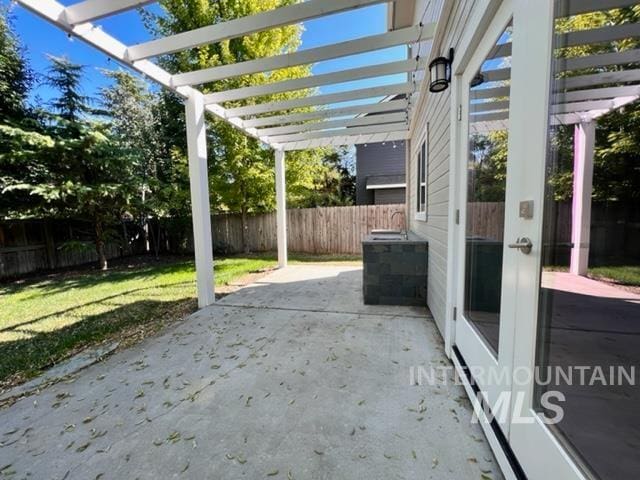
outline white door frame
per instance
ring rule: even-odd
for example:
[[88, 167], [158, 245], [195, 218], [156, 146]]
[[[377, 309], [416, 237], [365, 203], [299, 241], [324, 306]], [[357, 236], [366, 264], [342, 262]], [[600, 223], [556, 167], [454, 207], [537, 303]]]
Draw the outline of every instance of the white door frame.
[[[547, 153], [550, 86], [551, 82], [554, 26], [554, 0], [514, 0], [514, 23], [520, 24], [514, 30], [510, 116], [512, 120], [509, 145], [509, 155], [519, 158], [523, 166], [522, 177], [519, 183], [520, 197], [534, 201], [534, 216], [532, 220], [518, 219], [518, 234], [532, 238], [533, 249], [530, 255], [517, 254], [517, 301], [514, 309], [517, 323], [514, 339], [513, 366], [534, 372], [536, 364], [536, 345], [541, 271], [543, 208], [544, 202], [545, 166]], [[521, 405], [512, 405], [514, 421], [511, 426], [509, 440], [512, 448], [529, 479], [534, 480], [546, 480], [553, 478], [568, 480], [583, 480], [587, 478], [572, 457], [533, 409], [534, 382], [524, 385], [514, 382], [512, 399], [514, 403], [519, 396], [525, 400]], [[531, 423], [515, 422], [516, 417], [531, 418]]]
[[[455, 302], [457, 314], [455, 325], [455, 342], [470, 369], [481, 367], [485, 373], [484, 378], [476, 378], [480, 390], [486, 394], [485, 400], [494, 411], [498, 401], [509, 400], [501, 394], [511, 391], [511, 373], [513, 352], [514, 310], [514, 283], [510, 280], [516, 277], [510, 262], [514, 252], [505, 248], [503, 252], [503, 276], [501, 302], [499, 351], [497, 359], [477, 330], [464, 318], [465, 269], [466, 247], [466, 223], [467, 169], [465, 168], [468, 149], [469, 83], [511, 20], [513, 6], [511, 0], [505, 0], [501, 4], [487, 28], [482, 30], [482, 35], [466, 47], [468, 52], [473, 53], [464, 69], [454, 82], [456, 91], [454, 95], [458, 100], [456, 112], [459, 108], [461, 121], [457, 122], [456, 144], [458, 149], [454, 158], [457, 164], [457, 206], [459, 222], [456, 226], [457, 238], [452, 248], [454, 257], [458, 258], [456, 265], [456, 287]], [[496, 418], [504, 433], [508, 435], [510, 423], [509, 404], [501, 411], [507, 415]], [[510, 156], [508, 162], [508, 179], [518, 177], [517, 164]], [[505, 217], [505, 245], [512, 234], [514, 225]], [[489, 372], [495, 372], [494, 378], [500, 382], [487, 381]], [[514, 181], [507, 180], [507, 191], [512, 190]]]

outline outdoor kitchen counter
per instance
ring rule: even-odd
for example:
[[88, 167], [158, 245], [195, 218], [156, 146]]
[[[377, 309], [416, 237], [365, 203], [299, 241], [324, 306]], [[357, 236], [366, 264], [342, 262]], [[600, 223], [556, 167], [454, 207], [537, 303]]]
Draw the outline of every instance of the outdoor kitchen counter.
[[426, 305], [427, 295], [428, 242], [409, 231], [407, 238], [400, 234], [371, 234], [362, 241], [363, 257], [363, 295], [365, 304], [396, 305]]

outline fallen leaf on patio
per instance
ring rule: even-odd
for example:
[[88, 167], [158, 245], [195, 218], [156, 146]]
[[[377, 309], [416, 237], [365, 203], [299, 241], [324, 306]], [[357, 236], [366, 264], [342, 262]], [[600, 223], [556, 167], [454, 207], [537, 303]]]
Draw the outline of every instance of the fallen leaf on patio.
[[90, 446], [91, 442], [88, 442], [82, 445], [77, 448], [76, 447], [76, 452], [82, 452], [84, 451]]
[[275, 476], [279, 474], [279, 470], [274, 470], [269, 472], [268, 471], [267, 476]]
[[324, 455], [324, 452], [323, 451], [315, 450], [316, 449], [312, 450], [318, 455]]
[[415, 460], [417, 459], [417, 455], [414, 449], [413, 451], [412, 449], [412, 453], [411, 451], [413, 459]]

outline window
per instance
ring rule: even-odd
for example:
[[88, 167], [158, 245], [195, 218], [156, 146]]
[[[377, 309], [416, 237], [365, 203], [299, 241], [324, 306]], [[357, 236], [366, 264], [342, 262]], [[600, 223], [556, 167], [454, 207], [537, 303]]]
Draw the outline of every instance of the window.
[[427, 156], [427, 141], [425, 140], [422, 144], [418, 154], [417, 162], [416, 201], [416, 211], [417, 213], [416, 218], [419, 220], [426, 221], [427, 205], [427, 197], [428, 193], [427, 186], [428, 169]]

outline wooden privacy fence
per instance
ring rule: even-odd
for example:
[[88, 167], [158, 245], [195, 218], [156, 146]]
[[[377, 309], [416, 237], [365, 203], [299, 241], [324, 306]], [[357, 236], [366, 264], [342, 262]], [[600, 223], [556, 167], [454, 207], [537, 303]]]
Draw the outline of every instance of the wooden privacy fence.
[[[28, 220], [0, 222], [0, 278], [15, 277], [36, 271], [56, 269], [94, 262], [97, 258], [90, 233], [93, 227], [85, 222], [73, 220]], [[373, 229], [404, 229], [404, 204], [381, 205], [300, 209], [288, 210], [288, 250], [294, 252], [332, 254], [361, 254], [361, 240]], [[158, 237], [158, 253], [180, 254], [193, 252], [192, 228], [189, 219], [163, 219], [151, 221], [152, 239]], [[272, 251], [277, 250], [276, 213], [247, 215], [246, 221], [245, 240], [249, 251], [255, 252]], [[243, 251], [241, 215], [235, 214], [224, 214], [212, 216], [213, 249], [218, 253], [238, 253]], [[139, 227], [131, 223], [120, 233], [122, 226], [114, 226], [113, 230], [123, 238], [106, 243], [107, 255], [109, 259], [146, 252]], [[65, 249], [70, 240], [83, 243], [87, 248], [81, 249]]]
[[[640, 211], [636, 205], [613, 202], [594, 202], [592, 206], [590, 232], [590, 262], [594, 265], [607, 262], [611, 259], [640, 259]], [[474, 202], [467, 204], [467, 235], [503, 242], [504, 234], [505, 203], [501, 202]], [[572, 202], [558, 202], [548, 214], [548, 220], [553, 225], [546, 225], [551, 229], [546, 236], [547, 248], [549, 249], [547, 257], [556, 264], [568, 264], [571, 238], [572, 220]]]
[[[391, 229], [404, 230], [405, 204], [390, 204], [388, 205], [370, 205], [339, 207], [324, 207], [304, 209], [292, 209], [287, 211], [288, 250], [294, 252], [321, 254], [361, 254], [361, 240], [374, 229]], [[277, 249], [276, 219], [275, 212], [248, 216], [246, 222], [245, 241], [250, 251], [271, 251]], [[234, 252], [242, 252], [242, 224], [240, 215], [235, 214], [213, 215], [212, 222], [212, 230], [214, 246], [219, 249]]]

